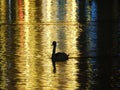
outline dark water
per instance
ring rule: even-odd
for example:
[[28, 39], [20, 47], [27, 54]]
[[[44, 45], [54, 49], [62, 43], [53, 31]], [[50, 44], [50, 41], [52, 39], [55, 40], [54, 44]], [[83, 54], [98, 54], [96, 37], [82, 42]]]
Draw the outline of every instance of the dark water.
[[[10, 0], [6, 1], [2, 0], [0, 2], [0, 90], [119, 90], [120, 86], [120, 67], [119, 63], [120, 63], [119, 59], [120, 49], [120, 21], [118, 11], [118, 4], [117, 0], [114, 4], [110, 3], [107, 5], [99, 1], [93, 0], [15, 0], [17, 1]], [[69, 60], [64, 62], [56, 62], [56, 73], [53, 72], [53, 68], [51, 60], [51, 56], [53, 47], [51, 45], [55, 39], [58, 43], [56, 52], [64, 52], [69, 54]], [[109, 7], [111, 10], [107, 9], [101, 9], [104, 7]], [[113, 5], [111, 8], [108, 5]], [[108, 13], [104, 12], [108, 11]], [[115, 8], [115, 10], [112, 9]]]

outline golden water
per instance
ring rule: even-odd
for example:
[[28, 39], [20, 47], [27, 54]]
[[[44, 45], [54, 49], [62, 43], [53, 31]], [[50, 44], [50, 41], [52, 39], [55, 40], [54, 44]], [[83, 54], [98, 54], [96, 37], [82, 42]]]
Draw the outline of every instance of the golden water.
[[[14, 5], [11, 5], [10, 0], [8, 0], [9, 2], [2, 0], [0, 3], [2, 8], [1, 9], [1, 19], [0, 24], [1, 22], [0, 30], [1, 46], [0, 44], [1, 50], [0, 49], [1, 66], [1, 77], [2, 81], [0, 87], [4, 90], [59, 90], [57, 89], [64, 90], [76, 90], [79, 85], [77, 81], [77, 70], [78, 70], [76, 65], [77, 61], [76, 57], [79, 57], [79, 52], [76, 47], [77, 43], [76, 39], [77, 39], [78, 35], [80, 35], [81, 29], [79, 28], [80, 24], [78, 24], [76, 14], [77, 16], [77, 5], [75, 1], [76, 0], [65, 0], [67, 1], [62, 3], [64, 4], [59, 4], [60, 2], [61, 1], [57, 2], [57, 0], [37, 0], [39, 1], [31, 0], [17, 0]], [[56, 67], [57, 69], [56, 73], [53, 73], [53, 69], [51, 61], [52, 48], [51, 44], [55, 39], [58, 43], [57, 50], [57, 52], [61, 51], [65, 52], [69, 54], [71, 58], [66, 62], [60, 62], [56, 63]], [[62, 10], [62, 16], [61, 18], [60, 14]], [[15, 16], [12, 18], [10, 17]], [[9, 6], [6, 5], [8, 4]], [[9, 10], [7, 11], [4, 10]]]

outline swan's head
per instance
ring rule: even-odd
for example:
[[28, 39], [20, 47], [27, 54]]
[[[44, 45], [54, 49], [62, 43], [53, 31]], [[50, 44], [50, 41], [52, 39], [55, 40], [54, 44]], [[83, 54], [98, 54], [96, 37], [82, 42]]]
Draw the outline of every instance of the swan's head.
[[52, 44], [54, 46], [56, 46], [57, 42], [56, 44], [56, 41], [53, 41]]

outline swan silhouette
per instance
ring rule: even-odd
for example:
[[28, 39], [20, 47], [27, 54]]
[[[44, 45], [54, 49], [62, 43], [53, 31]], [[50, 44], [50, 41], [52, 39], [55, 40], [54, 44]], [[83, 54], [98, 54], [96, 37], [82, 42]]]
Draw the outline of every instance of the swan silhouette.
[[56, 62], [60, 61], [58, 62], [63, 61], [64, 61], [68, 60], [68, 56], [70, 56], [63, 52], [57, 52], [56, 54], [56, 50], [57, 42], [55, 41], [52, 42], [53, 49], [52, 53], [52, 57], [51, 57], [54, 70], [55, 73], [56, 71], [55, 61]]

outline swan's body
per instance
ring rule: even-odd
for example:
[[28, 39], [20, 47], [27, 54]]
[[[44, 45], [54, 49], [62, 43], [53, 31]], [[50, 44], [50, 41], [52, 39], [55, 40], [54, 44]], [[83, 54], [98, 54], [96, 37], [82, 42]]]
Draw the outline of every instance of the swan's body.
[[68, 55], [65, 53], [63, 52], [59, 52], [54, 55], [56, 56], [54, 56], [56, 61], [64, 61], [68, 60]]

